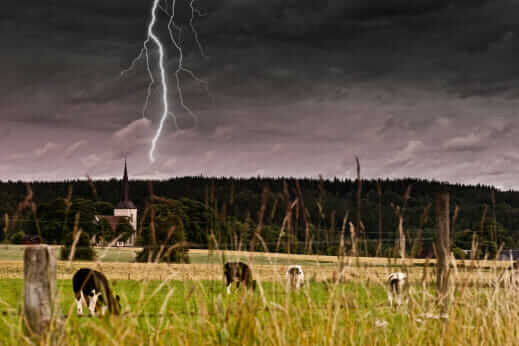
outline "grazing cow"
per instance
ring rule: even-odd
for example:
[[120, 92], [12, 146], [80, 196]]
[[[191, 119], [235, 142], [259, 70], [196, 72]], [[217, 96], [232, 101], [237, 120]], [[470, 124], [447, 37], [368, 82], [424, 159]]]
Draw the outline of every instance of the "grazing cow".
[[301, 266], [299, 265], [290, 265], [287, 270], [286, 275], [287, 286], [293, 289], [299, 289], [303, 284], [304, 286], [304, 273]]
[[110, 313], [119, 314], [121, 309], [119, 296], [114, 297], [109, 285], [107, 278], [101, 272], [86, 268], [82, 268], [75, 273], [72, 280], [74, 293], [77, 306], [77, 311], [78, 315], [82, 315], [83, 311], [83, 303], [87, 306], [91, 315], [95, 316], [100, 309], [101, 316], [105, 314], [107, 307], [109, 312]]
[[252, 279], [252, 273], [248, 265], [242, 262], [228, 262], [224, 264], [224, 272], [226, 283], [227, 293], [230, 294], [231, 287], [233, 282], [236, 282], [236, 286], [239, 287], [241, 282], [248, 288], [252, 287], [254, 291], [256, 287], [256, 281]]
[[391, 273], [388, 277], [387, 283], [388, 287], [388, 298], [390, 306], [393, 306], [393, 300], [397, 306], [403, 303], [407, 302], [407, 296], [409, 287], [407, 274], [400, 272], [394, 272], [396, 273]]

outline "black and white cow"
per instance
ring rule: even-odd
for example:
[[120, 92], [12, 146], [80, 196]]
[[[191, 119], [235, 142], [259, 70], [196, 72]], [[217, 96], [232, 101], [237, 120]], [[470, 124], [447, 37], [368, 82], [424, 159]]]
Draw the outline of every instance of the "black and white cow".
[[287, 283], [287, 287], [294, 289], [298, 289], [302, 286], [304, 285], [304, 273], [302, 267], [299, 265], [290, 265], [287, 270], [286, 275], [285, 275]]
[[77, 306], [78, 315], [83, 315], [83, 303], [88, 307], [90, 315], [95, 316], [97, 311], [102, 315], [105, 315], [106, 309], [113, 314], [119, 314], [121, 309], [119, 300], [119, 296], [114, 296], [110, 288], [107, 278], [100, 272], [92, 269], [84, 268], [80, 268], [74, 275], [72, 280], [75, 299]]
[[245, 287], [255, 290], [256, 286], [256, 281], [252, 279], [252, 273], [248, 265], [242, 262], [228, 262], [224, 264], [224, 272], [226, 283], [227, 293], [230, 294], [231, 290], [232, 283], [236, 281], [236, 285], [238, 288], [242, 282]]
[[406, 273], [400, 272], [396, 272], [389, 275], [387, 280], [388, 298], [390, 306], [397, 305], [397, 306], [407, 302], [409, 286], [408, 281], [408, 277]]

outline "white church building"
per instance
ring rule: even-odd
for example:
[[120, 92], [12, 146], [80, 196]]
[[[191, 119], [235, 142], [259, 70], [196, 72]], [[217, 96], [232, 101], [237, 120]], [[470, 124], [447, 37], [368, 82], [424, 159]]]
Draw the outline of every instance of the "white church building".
[[95, 218], [98, 223], [101, 219], [105, 219], [110, 225], [115, 232], [118, 226], [125, 218], [133, 229], [133, 232], [127, 240], [123, 242], [117, 242], [116, 246], [135, 246], [137, 235], [137, 215], [138, 211], [134, 203], [129, 199], [129, 185], [126, 161], [125, 159], [123, 178], [121, 184], [121, 198], [114, 210], [113, 215], [96, 215]]

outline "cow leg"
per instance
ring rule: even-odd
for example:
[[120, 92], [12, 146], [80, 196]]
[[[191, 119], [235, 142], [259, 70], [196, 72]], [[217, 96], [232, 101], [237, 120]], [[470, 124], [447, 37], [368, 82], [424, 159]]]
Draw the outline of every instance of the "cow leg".
[[402, 296], [400, 293], [396, 295], [396, 305], [398, 306], [402, 305]]
[[75, 299], [76, 304], [77, 308], [77, 313], [80, 317], [83, 313], [82, 308], [82, 305], [81, 298], [79, 299]]
[[82, 291], [80, 291], [80, 293], [75, 295], [75, 300], [77, 308], [77, 313], [80, 317], [83, 313], [83, 305], [84, 297]]
[[101, 316], [104, 316], [106, 312], [107, 308], [106, 304], [105, 306], [104, 304], [101, 309]]
[[88, 303], [90, 300], [89, 301], [89, 296], [85, 297], [84, 293], [83, 292], [82, 290], [81, 292], [81, 298], [82, 304], [83, 304], [87, 307], [88, 307]]
[[95, 310], [98, 298], [101, 294], [101, 292], [96, 293], [95, 289], [93, 289], [92, 292], [92, 296], [90, 297], [89, 306], [89, 310], [91, 315], [94, 316], [96, 315]]
[[231, 292], [231, 290], [232, 282], [230, 283], [226, 286], [227, 294], [230, 294]]

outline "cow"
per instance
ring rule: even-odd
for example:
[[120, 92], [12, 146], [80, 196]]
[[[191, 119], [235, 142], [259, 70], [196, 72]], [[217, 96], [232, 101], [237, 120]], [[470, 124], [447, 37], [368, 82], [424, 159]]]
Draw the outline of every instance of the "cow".
[[304, 273], [301, 266], [299, 265], [290, 265], [286, 271], [286, 275], [287, 287], [298, 290], [301, 286], [305, 285], [304, 284]]
[[95, 316], [97, 311], [103, 316], [108, 308], [109, 313], [119, 315], [121, 310], [119, 295], [114, 296], [110, 288], [107, 278], [100, 272], [92, 269], [84, 268], [80, 268], [73, 276], [72, 280], [75, 299], [77, 307], [78, 316], [83, 314], [83, 303], [88, 307], [90, 315]]
[[248, 265], [242, 262], [228, 262], [224, 264], [224, 273], [226, 284], [227, 293], [230, 294], [231, 292], [231, 287], [233, 282], [236, 282], [236, 287], [240, 287], [241, 282], [247, 288], [252, 288], [254, 291], [256, 288], [256, 281], [252, 279], [252, 273]]
[[391, 273], [388, 277], [387, 281], [388, 295], [389, 305], [393, 308], [393, 301], [397, 306], [407, 302], [407, 298], [409, 287], [407, 274], [400, 272]]

